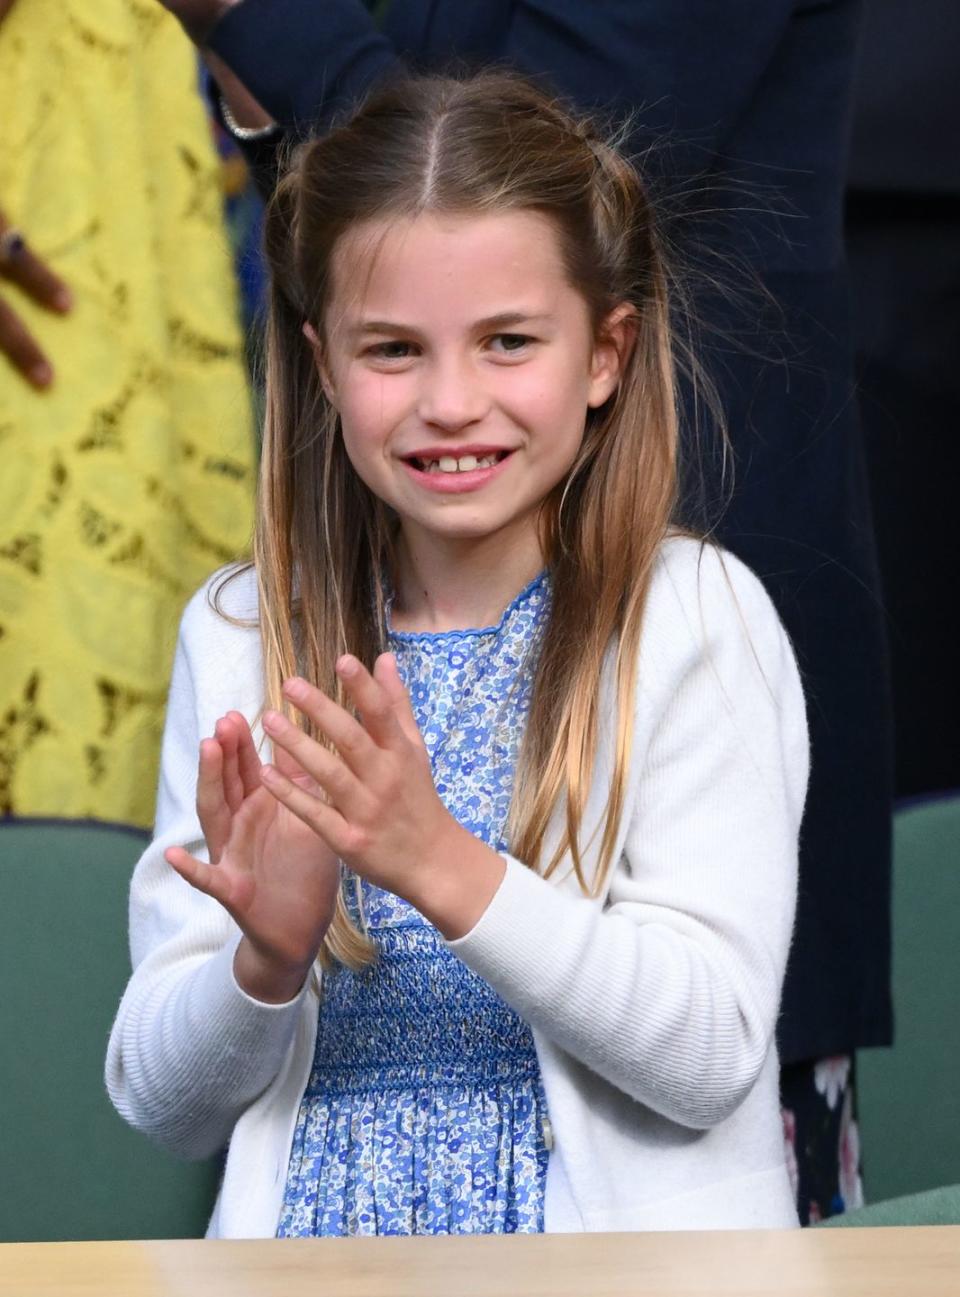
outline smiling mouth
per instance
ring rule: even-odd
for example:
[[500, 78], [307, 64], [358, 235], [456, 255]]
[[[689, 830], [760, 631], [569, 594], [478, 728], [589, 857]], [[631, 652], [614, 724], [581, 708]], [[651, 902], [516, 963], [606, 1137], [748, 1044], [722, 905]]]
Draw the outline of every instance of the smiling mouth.
[[456, 457], [451, 455], [430, 459], [414, 456], [407, 457], [407, 463], [422, 472], [454, 475], [458, 473], [465, 473], [494, 467], [513, 452], [505, 450], [482, 455], [469, 454]]

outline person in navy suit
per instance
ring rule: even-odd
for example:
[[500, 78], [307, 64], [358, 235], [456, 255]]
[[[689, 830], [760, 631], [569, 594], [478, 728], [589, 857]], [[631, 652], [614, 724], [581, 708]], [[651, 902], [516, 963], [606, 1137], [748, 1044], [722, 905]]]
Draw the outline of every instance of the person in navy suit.
[[960, 176], [956, 145], [960, 130], [960, 91], [956, 54], [960, 46], [960, 8], [954, 0], [922, 0], [911, 9], [910, 39], [903, 41], [903, 7], [895, 0], [871, 0], [859, 46], [847, 204], [847, 244], [851, 275], [857, 379], [885, 595], [890, 618], [897, 798], [913, 798], [960, 790], [960, 746], [949, 718], [960, 718], [960, 678], [955, 667], [960, 611], [943, 593], [955, 583], [956, 546], [954, 521], [960, 450], [955, 432], [960, 414], [960, 374], [956, 362], [960, 328]]
[[[842, 200], [859, 0], [535, 0], [394, 0], [373, 14], [358, 0], [164, 0], [207, 53], [225, 91], [227, 113], [266, 185], [282, 142], [325, 127], [375, 83], [398, 69], [503, 63], [538, 79], [583, 108], [633, 115], [632, 138], [655, 188], [671, 192], [668, 236], [694, 265], [705, 288], [695, 298], [702, 355], [718, 391], [734, 450], [736, 482], [715, 534], [763, 578], [794, 641], [809, 700], [813, 769], [803, 836], [798, 924], [785, 990], [780, 1031], [785, 1129], [797, 1145], [801, 1217], [824, 1215], [858, 1203], [851, 1059], [856, 1048], [890, 1043], [892, 1029], [889, 981], [890, 727], [885, 630], [853, 386], [842, 231]], [[707, 478], [707, 502], [723, 495], [717, 476]], [[846, 1148], [845, 1172], [837, 1171], [837, 1147]]]

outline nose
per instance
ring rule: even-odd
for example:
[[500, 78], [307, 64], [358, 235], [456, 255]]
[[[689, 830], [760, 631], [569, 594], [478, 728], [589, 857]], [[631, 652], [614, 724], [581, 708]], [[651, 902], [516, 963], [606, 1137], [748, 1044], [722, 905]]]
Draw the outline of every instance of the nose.
[[455, 432], [481, 421], [489, 409], [490, 401], [480, 375], [467, 357], [447, 355], [436, 357], [424, 369], [419, 395], [418, 411], [424, 423], [443, 431]]

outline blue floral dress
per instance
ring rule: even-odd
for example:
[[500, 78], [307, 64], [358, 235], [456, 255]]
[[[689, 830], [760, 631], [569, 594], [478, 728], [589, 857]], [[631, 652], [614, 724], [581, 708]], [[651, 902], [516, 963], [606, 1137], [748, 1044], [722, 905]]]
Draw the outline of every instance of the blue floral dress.
[[[439, 934], [410, 904], [358, 879], [353, 904], [377, 947], [377, 962], [358, 973], [340, 966], [324, 977], [314, 1063], [296, 1121], [278, 1236], [511, 1233], [542, 1231], [547, 1113], [531, 1031], [518, 1015], [446, 948]], [[494, 628], [429, 634], [390, 631], [390, 640], [430, 756], [435, 783], [442, 801], [459, 822], [492, 847], [502, 851], [515, 769], [550, 592], [543, 574], [518, 594]]]

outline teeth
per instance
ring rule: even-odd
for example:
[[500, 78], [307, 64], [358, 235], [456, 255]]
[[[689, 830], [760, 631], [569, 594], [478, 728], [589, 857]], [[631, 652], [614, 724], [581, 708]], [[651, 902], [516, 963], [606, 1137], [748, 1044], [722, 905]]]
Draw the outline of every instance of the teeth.
[[423, 462], [423, 470], [427, 472], [442, 472], [446, 473], [467, 472], [480, 468], [487, 468], [495, 466], [497, 462], [497, 454], [492, 454], [480, 457], [469, 454], [458, 458], [451, 456], [443, 456], [438, 459]]

